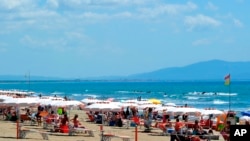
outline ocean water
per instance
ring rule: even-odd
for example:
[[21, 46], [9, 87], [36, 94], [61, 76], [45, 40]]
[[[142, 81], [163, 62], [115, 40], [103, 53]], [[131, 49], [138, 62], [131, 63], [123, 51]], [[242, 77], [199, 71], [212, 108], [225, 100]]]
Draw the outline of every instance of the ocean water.
[[230, 105], [231, 110], [240, 111], [244, 111], [250, 109], [250, 82], [232, 82], [230, 86], [225, 86], [223, 82], [104, 82], [82, 81], [49, 81], [45, 82], [43, 81], [24, 82], [26, 81], [6, 82], [1, 81], [0, 84], [0, 89], [3, 90], [13, 90], [11, 89], [26, 91], [32, 91], [36, 93], [36, 95], [53, 96], [55, 95], [63, 97], [66, 96], [71, 99], [80, 100], [89, 97], [95, 97], [101, 99], [114, 98], [118, 101], [128, 99], [135, 99], [140, 96], [146, 99], [155, 98], [160, 100], [164, 103], [174, 103], [178, 105], [182, 105], [187, 104], [194, 107], [201, 108], [214, 108], [222, 110], [228, 110]]

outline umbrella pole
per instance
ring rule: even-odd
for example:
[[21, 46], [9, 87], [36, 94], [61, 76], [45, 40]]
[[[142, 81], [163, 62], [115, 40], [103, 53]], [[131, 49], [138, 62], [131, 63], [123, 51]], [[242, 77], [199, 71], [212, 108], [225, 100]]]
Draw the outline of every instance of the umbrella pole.
[[17, 125], [16, 130], [17, 130], [16, 133], [17, 133], [16, 138], [19, 139], [19, 133], [20, 135], [19, 131], [20, 133], [20, 128], [21, 128], [19, 124], [20, 116], [19, 105], [17, 105], [16, 109], [17, 107], [16, 112], [16, 116], [18, 116], [16, 122], [16, 127]]

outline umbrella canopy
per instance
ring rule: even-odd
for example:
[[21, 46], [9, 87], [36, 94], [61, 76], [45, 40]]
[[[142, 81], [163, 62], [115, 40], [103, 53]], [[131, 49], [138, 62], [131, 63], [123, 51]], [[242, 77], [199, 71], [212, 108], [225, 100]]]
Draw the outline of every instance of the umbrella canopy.
[[250, 121], [250, 117], [248, 116], [243, 116], [238, 119], [245, 121]]
[[85, 107], [84, 109], [86, 110], [93, 111], [121, 111], [121, 107], [115, 104], [114, 104], [107, 102], [97, 102], [99, 103], [95, 103]]
[[150, 102], [154, 104], [161, 104], [161, 101], [157, 99], [149, 99]]
[[215, 109], [205, 110], [201, 109], [201, 115], [211, 115], [211, 114], [215, 115], [219, 115], [224, 114], [224, 112], [220, 110]]
[[57, 101], [51, 100], [53, 101], [49, 104], [52, 106], [60, 107], [75, 106], [83, 105], [83, 103], [79, 101], [74, 100], [70, 101]]
[[6, 106], [11, 106], [15, 105], [24, 106], [34, 106], [38, 104], [38, 99], [36, 98], [10, 98], [12, 99], [8, 99], [2, 102], [1, 104], [5, 105]]
[[242, 112], [240, 113], [244, 116], [246, 116], [250, 117], [250, 111], [244, 111], [246, 112]]
[[82, 99], [81, 102], [83, 102], [85, 104], [93, 103], [100, 102], [102, 101], [94, 98], [84, 98], [86, 99]]

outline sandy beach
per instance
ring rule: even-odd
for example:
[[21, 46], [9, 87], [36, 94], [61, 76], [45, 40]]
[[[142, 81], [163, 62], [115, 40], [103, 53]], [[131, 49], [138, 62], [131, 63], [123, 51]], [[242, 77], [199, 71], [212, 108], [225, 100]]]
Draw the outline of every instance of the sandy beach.
[[[100, 140], [100, 125], [87, 121], [87, 116], [85, 112], [86, 111], [78, 110], [71, 110], [70, 113], [70, 118], [73, 118], [74, 114], [78, 114], [79, 115], [79, 119], [84, 126], [89, 129], [95, 130], [94, 135], [94, 137], [89, 137], [88, 134], [82, 133], [77, 134], [73, 136], [70, 136], [66, 133], [54, 133], [49, 131], [45, 129], [44, 130], [42, 126], [37, 126], [37, 124], [31, 126], [29, 122], [24, 123], [22, 127], [22, 128], [29, 129], [33, 129], [38, 130], [42, 132], [48, 132], [48, 134], [49, 140], [54, 141], [96, 141]], [[10, 122], [5, 121], [1, 119], [0, 122], [0, 141], [8, 141], [17, 140], [16, 137], [16, 123]], [[170, 141], [170, 136], [165, 136], [161, 135], [162, 131], [161, 130], [157, 128], [153, 128], [151, 132], [147, 133], [143, 132], [144, 131], [144, 127], [138, 127], [138, 141], [151, 141], [155, 140], [160, 141]], [[128, 129], [125, 127], [119, 127], [103, 126], [105, 133], [112, 133], [116, 135], [125, 136], [130, 136], [132, 141], [136, 140], [135, 139], [135, 128], [133, 127], [129, 127]], [[32, 141], [39, 140], [43, 140], [42, 136], [38, 133], [31, 133], [27, 134], [26, 139], [18, 139], [21, 140], [28, 140]], [[122, 139], [120, 138], [112, 138], [112, 141], [122, 141]], [[220, 135], [219, 141], [223, 141], [222, 135], [221, 137]], [[217, 132], [215, 132], [215, 134], [220, 134]]]

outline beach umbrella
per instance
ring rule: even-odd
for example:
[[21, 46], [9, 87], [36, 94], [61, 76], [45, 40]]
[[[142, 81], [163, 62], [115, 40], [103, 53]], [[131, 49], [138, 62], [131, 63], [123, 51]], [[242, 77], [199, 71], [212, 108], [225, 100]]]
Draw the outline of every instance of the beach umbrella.
[[90, 104], [98, 102], [101, 102], [103, 100], [99, 100], [94, 98], [84, 98], [86, 99], [82, 99], [81, 102], [83, 102], [85, 104]]
[[39, 100], [38, 98], [38, 103], [41, 105], [51, 105], [49, 104], [53, 101], [52, 100], [48, 98], [44, 99], [46, 98], [40, 98]]
[[250, 117], [250, 111], [244, 111], [246, 112], [242, 112], [240, 113], [244, 116], [246, 116]]
[[161, 106], [162, 105], [151, 104], [153, 103], [149, 104], [146, 104], [138, 105], [138, 109], [152, 108], [156, 108]]
[[154, 104], [161, 104], [161, 101], [157, 99], [149, 99], [150, 102]]
[[239, 118], [239, 120], [244, 121], [250, 121], [250, 117], [248, 116], [243, 116]]
[[215, 109], [208, 109], [210, 110], [206, 109], [205, 110], [203, 109], [199, 110], [201, 111], [201, 115], [216, 115], [214, 116], [219, 115], [220, 115], [224, 113], [223, 111]]
[[111, 103], [105, 102], [97, 102], [99, 103], [95, 103], [85, 107], [84, 109], [90, 111], [121, 111], [121, 107], [117, 105]]
[[83, 105], [83, 103], [79, 101], [74, 100], [66, 101], [65, 100], [59, 101], [55, 101], [53, 99], [50, 105], [52, 106], [61, 107], [65, 107], [76, 106]]
[[134, 102], [120, 102], [122, 103], [118, 104], [118, 106], [125, 107], [138, 107], [138, 104]]
[[12, 99], [8, 99], [2, 102], [2, 104], [4, 104], [6, 106], [11, 106], [15, 105], [22, 106], [34, 106], [38, 104], [38, 102], [37, 98], [10, 98]]
[[161, 106], [156, 108], [155, 107], [154, 111], [159, 112], [160, 111], [167, 110], [169, 108], [165, 106]]
[[174, 103], [165, 103], [164, 106], [171, 106], [175, 107], [177, 105]]

